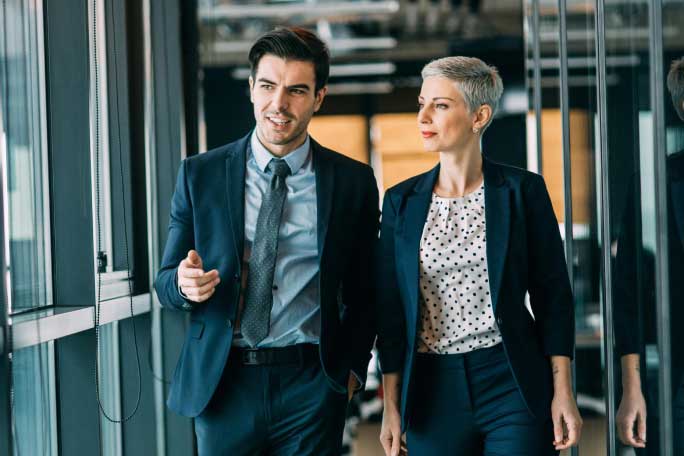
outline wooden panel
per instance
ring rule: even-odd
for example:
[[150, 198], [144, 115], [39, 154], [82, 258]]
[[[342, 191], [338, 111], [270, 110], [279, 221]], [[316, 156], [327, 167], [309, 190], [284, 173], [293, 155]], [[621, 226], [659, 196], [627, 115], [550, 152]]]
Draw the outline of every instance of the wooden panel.
[[399, 113], [397, 114], [383, 114], [374, 116], [371, 121], [371, 125], [373, 150], [382, 154], [393, 154], [414, 153], [424, 151], [423, 144], [417, 124], [417, 113]]
[[399, 157], [388, 154], [384, 155], [382, 159], [382, 176], [384, 189], [389, 188], [409, 178], [429, 170], [435, 166], [439, 160], [439, 155], [435, 153], [422, 152], [417, 154], [404, 154]]
[[364, 163], [369, 163], [368, 142], [368, 129], [365, 117], [360, 115], [331, 115], [329, 116], [315, 116], [312, 118], [308, 128], [310, 135], [318, 142], [324, 146]]
[[374, 160], [374, 164], [381, 167], [381, 171], [376, 169], [376, 174], [382, 177], [383, 188], [386, 189], [400, 182], [430, 169], [439, 162], [439, 154], [424, 151], [423, 144], [416, 121], [416, 113], [399, 113], [397, 114], [382, 114], [374, 116], [371, 120], [371, 136], [373, 152], [379, 159]]
[[[591, 153], [589, 119], [588, 113], [583, 110], [570, 110], [570, 128], [572, 185], [573, 223], [589, 223], [591, 211], [591, 201], [590, 201], [592, 181]], [[559, 109], [544, 109], [542, 113], [542, 172], [547, 185], [557, 219], [560, 223], [564, 221], [564, 203], [561, 113]]]

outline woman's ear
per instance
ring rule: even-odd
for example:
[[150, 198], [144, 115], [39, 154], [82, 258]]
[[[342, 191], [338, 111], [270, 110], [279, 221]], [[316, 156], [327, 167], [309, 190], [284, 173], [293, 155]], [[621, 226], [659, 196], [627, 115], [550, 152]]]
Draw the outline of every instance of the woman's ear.
[[475, 118], [473, 124], [473, 130], [481, 131], [489, 122], [493, 114], [491, 106], [484, 104], [477, 109]]

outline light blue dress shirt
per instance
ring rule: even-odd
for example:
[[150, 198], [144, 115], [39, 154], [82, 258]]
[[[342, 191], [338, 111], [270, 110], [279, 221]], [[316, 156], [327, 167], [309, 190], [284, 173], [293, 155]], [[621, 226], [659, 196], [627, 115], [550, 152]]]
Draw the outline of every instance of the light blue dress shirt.
[[[291, 175], [286, 178], [287, 194], [278, 235], [278, 248], [274, 276], [273, 303], [270, 318], [270, 328], [268, 336], [259, 343], [257, 347], [279, 347], [302, 343], [318, 343], [320, 336], [320, 311], [318, 281], [319, 269], [318, 257], [316, 180], [313, 166], [310, 140], [308, 135], [306, 141], [283, 158], [291, 169]], [[251, 137], [247, 160], [245, 180], [245, 241], [244, 264], [248, 261], [255, 232], [262, 197], [269, 187], [272, 175], [266, 170], [270, 160], [276, 158], [260, 143], [255, 130]], [[245, 347], [249, 346], [237, 330], [232, 345]]]

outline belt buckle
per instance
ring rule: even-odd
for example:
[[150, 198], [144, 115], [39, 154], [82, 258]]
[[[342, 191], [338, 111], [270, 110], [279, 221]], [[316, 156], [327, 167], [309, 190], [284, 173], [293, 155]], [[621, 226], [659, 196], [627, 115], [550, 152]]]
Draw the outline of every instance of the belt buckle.
[[257, 365], [259, 364], [258, 355], [258, 350], [256, 349], [246, 349], [242, 351], [242, 363], [245, 365]]

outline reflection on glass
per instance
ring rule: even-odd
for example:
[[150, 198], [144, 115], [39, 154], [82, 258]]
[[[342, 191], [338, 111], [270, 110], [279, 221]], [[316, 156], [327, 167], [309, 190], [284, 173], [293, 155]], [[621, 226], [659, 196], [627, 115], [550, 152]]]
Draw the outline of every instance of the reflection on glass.
[[[666, 95], [673, 103], [665, 107], [665, 129], [667, 156], [653, 150], [653, 128], [651, 108], [643, 105], [644, 95], [635, 98], [631, 125], [637, 125], [640, 134], [634, 137], [637, 150], [632, 168], [635, 172], [623, 186], [623, 210], [615, 251], [615, 319], [616, 351], [621, 363], [622, 392], [617, 417], [618, 435], [625, 449], [630, 448], [639, 455], [662, 455], [661, 437], [672, 443], [675, 455], [684, 454], [684, 332], [681, 327], [684, 322], [684, 192], [684, 146], [682, 142], [684, 127], [684, 36], [680, 27], [684, 12], [684, 2], [671, 2], [663, 8], [663, 44], [667, 81], [653, 81], [667, 87]], [[656, 263], [666, 254], [669, 265], [669, 301], [660, 304], [669, 308], [669, 321], [663, 320], [666, 328], [671, 330], [669, 347], [658, 347], [657, 324], [665, 315], [658, 315]], [[658, 251], [656, 230], [657, 202], [655, 188], [656, 167], [661, 160], [665, 160], [667, 195], [667, 223], [667, 252]], [[659, 407], [659, 373], [665, 366], [660, 362], [659, 351], [670, 350], [671, 390], [664, 392], [665, 400], [672, 405], [672, 430], [664, 434], [663, 412]], [[647, 59], [642, 65], [645, 69], [640, 77], [635, 77], [631, 91], [637, 94], [648, 89], [648, 83], [643, 80], [649, 69]]]
[[18, 350], [12, 354], [12, 379], [13, 383], [12, 424], [14, 455], [19, 456], [34, 455], [38, 456], [56, 454], [56, 420], [54, 379], [53, 375], [54, 369], [53, 342]]
[[43, 84], [42, 39], [42, 6], [39, 0], [17, 2], [3, 2], [0, 11], [0, 26], [3, 36], [0, 48], [0, 99], [5, 124], [3, 128], [7, 134], [6, 178], [8, 193], [4, 199], [9, 217], [9, 238], [11, 301], [11, 311], [50, 304], [49, 263], [48, 256], [49, 240], [46, 235], [46, 229], [48, 204], [46, 200], [47, 190], [44, 108], [45, 96]]
[[[668, 135], [668, 151], [674, 151], [667, 156], [668, 212], [668, 240], [670, 319], [671, 334], [670, 338], [671, 348], [672, 397], [673, 403], [672, 411], [673, 419], [673, 448], [676, 455], [684, 454], [684, 332], [681, 327], [684, 323], [684, 254], [684, 145], [681, 141], [684, 129], [684, 53], [673, 62], [667, 77], [667, 86], [679, 123], [672, 128], [680, 134]], [[680, 6], [684, 6], [684, 2], [680, 2]]]

